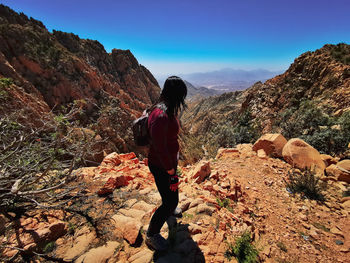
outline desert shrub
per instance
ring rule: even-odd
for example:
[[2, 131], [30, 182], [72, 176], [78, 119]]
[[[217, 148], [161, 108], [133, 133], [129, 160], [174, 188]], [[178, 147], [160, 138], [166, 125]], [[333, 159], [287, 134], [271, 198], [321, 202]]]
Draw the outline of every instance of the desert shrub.
[[[85, 164], [85, 157], [89, 154], [94, 153], [91, 140], [85, 139], [72, 141], [70, 135], [73, 131], [67, 115], [61, 115], [54, 118], [51, 115], [43, 116], [42, 125], [38, 127], [32, 127], [28, 124], [22, 124], [24, 112], [18, 111], [0, 117], [0, 169], [1, 173], [0, 182], [0, 211], [24, 211], [34, 208], [48, 208], [56, 205], [69, 194], [69, 190], [68, 183], [73, 180], [72, 171], [80, 166]], [[61, 194], [57, 194], [57, 190], [61, 190]]]
[[225, 208], [229, 211], [233, 213], [233, 209], [231, 205], [230, 207], [230, 200], [225, 198], [226, 199], [222, 199], [218, 198], [216, 199], [218, 204], [221, 208]]
[[321, 201], [326, 200], [322, 192], [326, 188], [326, 184], [317, 177], [314, 172], [307, 168], [304, 172], [297, 170], [293, 169], [288, 172], [288, 176], [287, 181], [285, 181], [286, 186], [287, 190], [294, 194], [299, 193], [305, 198]]
[[346, 65], [350, 65], [350, 45], [348, 45], [344, 43], [339, 43], [339, 44], [332, 46], [331, 52], [331, 56], [337, 61]]
[[324, 126], [329, 124], [329, 117], [322, 112], [321, 109], [317, 108], [313, 102], [309, 100], [303, 100], [298, 107], [293, 107], [288, 109], [284, 111], [279, 115], [275, 125], [282, 129], [282, 132], [286, 137], [291, 138], [297, 137], [306, 130], [309, 133], [319, 129], [319, 126]]
[[[326, 114], [311, 101], [307, 100], [303, 100], [298, 107], [292, 107], [280, 113], [275, 123], [274, 131], [275, 130], [279, 131], [288, 138], [300, 138], [304, 140], [321, 152], [331, 154], [338, 154], [343, 152], [346, 150], [347, 144], [350, 140], [350, 112], [346, 112], [342, 116], [337, 118], [331, 117]], [[340, 125], [340, 130], [330, 128], [334, 125]]]
[[245, 143], [251, 143], [255, 141], [261, 134], [261, 129], [259, 125], [253, 118], [249, 109], [244, 112], [234, 121], [230, 122], [226, 121], [218, 124], [209, 134], [207, 143], [210, 150], [211, 156], [215, 156], [216, 153], [219, 147], [233, 147], [238, 144]]
[[235, 245], [229, 244], [228, 243], [229, 248], [228, 249], [225, 253], [225, 257], [231, 260], [232, 257], [235, 257], [238, 261], [240, 263], [253, 263], [258, 261], [258, 251], [252, 243], [251, 235], [250, 232], [244, 232], [240, 237], [236, 238], [235, 243]]
[[327, 153], [332, 154], [338, 153], [344, 151], [346, 147], [348, 141], [345, 134], [337, 130], [329, 128], [326, 129], [317, 131], [310, 135], [301, 135], [300, 138], [301, 138], [307, 142], [319, 151], [323, 153]]
[[10, 78], [0, 78], [0, 85], [3, 86], [11, 86], [9, 85], [13, 84], [13, 80]]

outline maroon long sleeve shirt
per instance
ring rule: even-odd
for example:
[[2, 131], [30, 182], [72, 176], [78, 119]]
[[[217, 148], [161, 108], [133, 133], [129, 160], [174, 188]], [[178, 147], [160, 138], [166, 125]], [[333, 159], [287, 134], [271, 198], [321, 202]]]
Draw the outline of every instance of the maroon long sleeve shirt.
[[169, 117], [166, 112], [159, 108], [155, 108], [151, 113], [148, 119], [148, 124], [151, 140], [149, 155], [148, 154], [149, 163], [163, 169], [167, 171], [173, 168], [175, 169], [177, 165], [177, 155], [179, 151], [178, 135], [179, 131], [179, 123], [177, 117]]

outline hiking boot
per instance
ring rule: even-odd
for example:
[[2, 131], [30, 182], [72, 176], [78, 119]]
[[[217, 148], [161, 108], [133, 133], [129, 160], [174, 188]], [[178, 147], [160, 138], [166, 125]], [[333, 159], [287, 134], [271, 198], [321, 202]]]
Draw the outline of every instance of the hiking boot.
[[151, 236], [146, 235], [146, 239], [145, 241], [146, 245], [153, 249], [157, 251], [163, 251], [167, 249], [168, 248], [168, 244], [166, 240], [158, 233], [159, 234], [153, 234], [155, 235]]
[[180, 218], [182, 218], [182, 209], [178, 207], [177, 206], [175, 210], [174, 210], [172, 215], [175, 217]]

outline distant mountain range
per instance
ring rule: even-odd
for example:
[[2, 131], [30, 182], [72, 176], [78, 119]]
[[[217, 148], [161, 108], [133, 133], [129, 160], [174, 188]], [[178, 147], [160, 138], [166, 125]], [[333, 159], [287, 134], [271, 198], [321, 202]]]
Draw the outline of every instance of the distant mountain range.
[[264, 81], [282, 73], [283, 72], [277, 71], [270, 71], [265, 69], [247, 70], [235, 69], [229, 68], [225, 68], [220, 70], [208, 72], [202, 72], [187, 74], [183, 74], [179, 76], [185, 79], [190, 82], [195, 86], [200, 86], [218, 90], [225, 92], [230, 91], [243, 90], [251, 86], [256, 82], [260, 81], [264, 82]]

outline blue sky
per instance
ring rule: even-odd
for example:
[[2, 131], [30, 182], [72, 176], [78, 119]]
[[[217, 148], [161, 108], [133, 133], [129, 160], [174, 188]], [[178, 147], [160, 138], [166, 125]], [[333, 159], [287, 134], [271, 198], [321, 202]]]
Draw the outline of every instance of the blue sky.
[[350, 0], [344, 0], [189, 0], [178, 0], [174, 1], [162, 0], [102, 0], [98, 1], [86, 0], [0, 0], [4, 4], [17, 11], [42, 21], [50, 31], [54, 29], [77, 34], [82, 38], [96, 39], [103, 44], [108, 52], [113, 48], [130, 49], [141, 64], [145, 65], [155, 76], [216, 70], [223, 68], [249, 69], [262, 68], [273, 70], [285, 70], [295, 58], [305, 51], [317, 49], [328, 43], [350, 42]]

